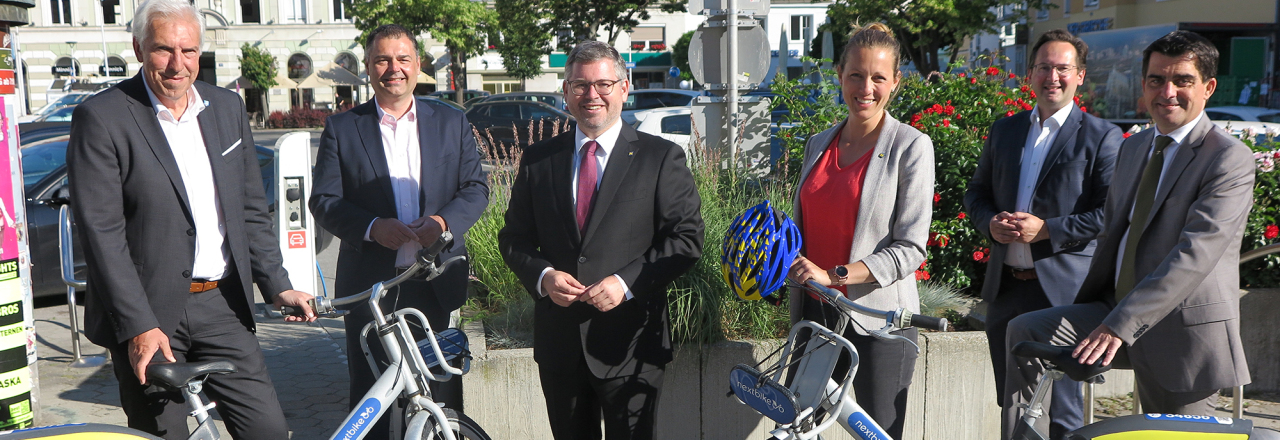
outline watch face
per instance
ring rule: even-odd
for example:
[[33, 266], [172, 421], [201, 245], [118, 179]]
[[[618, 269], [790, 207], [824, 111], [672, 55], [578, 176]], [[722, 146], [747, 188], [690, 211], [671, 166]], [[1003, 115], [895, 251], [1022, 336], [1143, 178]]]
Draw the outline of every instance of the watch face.
[[838, 276], [843, 278], [847, 276], [848, 272], [848, 271], [847, 267], [843, 266], [838, 266], [834, 269], [834, 273]]

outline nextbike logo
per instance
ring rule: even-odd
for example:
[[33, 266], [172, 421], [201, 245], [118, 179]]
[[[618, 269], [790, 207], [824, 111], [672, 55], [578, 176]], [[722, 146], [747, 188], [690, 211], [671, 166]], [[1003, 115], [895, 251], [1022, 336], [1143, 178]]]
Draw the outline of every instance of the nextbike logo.
[[1147, 420], [1175, 421], [1227, 425], [1232, 424], [1232, 419], [1219, 417], [1195, 415], [1169, 414], [1144, 414]]
[[853, 428], [855, 433], [863, 440], [888, 440], [891, 438], [873, 422], [869, 418], [864, 412], [853, 412], [847, 420], [848, 425]]
[[735, 368], [730, 374], [730, 387], [739, 400], [756, 411], [779, 423], [794, 423], [795, 413], [794, 403], [786, 396], [785, 391], [777, 388], [777, 384], [767, 380], [760, 386], [756, 386], [761, 381], [752, 374]]
[[783, 411], [783, 407], [775, 400], [770, 398], [763, 392], [760, 389], [748, 387], [745, 383], [739, 383], [738, 385], [740, 389], [767, 405], [768, 409], [771, 411], [775, 411], [780, 413]]
[[359, 408], [347, 422], [341, 432], [341, 440], [354, 440], [359, 438], [372, 422], [374, 417], [378, 415], [381, 404], [377, 399], [371, 398], [365, 401], [361, 408]]

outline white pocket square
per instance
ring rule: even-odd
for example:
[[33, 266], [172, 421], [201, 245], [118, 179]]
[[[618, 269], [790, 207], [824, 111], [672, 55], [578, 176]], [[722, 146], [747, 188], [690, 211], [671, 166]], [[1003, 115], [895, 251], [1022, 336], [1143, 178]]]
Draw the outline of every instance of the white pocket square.
[[241, 144], [242, 139], [238, 139], [237, 141], [228, 148], [222, 152], [222, 156], [226, 156], [228, 154], [238, 146]]

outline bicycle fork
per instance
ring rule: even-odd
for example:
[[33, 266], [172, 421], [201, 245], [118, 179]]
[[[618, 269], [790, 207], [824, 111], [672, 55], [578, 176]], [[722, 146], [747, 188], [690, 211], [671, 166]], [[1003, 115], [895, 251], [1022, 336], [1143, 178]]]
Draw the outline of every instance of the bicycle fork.
[[1050, 385], [1064, 377], [1064, 373], [1056, 368], [1047, 368], [1044, 372], [1034, 391], [1031, 402], [1018, 405], [1025, 410], [1014, 429], [1011, 438], [1017, 440], [1046, 440], [1045, 435], [1035, 430], [1035, 423], [1041, 417], [1045, 416], [1042, 402], [1047, 397]]

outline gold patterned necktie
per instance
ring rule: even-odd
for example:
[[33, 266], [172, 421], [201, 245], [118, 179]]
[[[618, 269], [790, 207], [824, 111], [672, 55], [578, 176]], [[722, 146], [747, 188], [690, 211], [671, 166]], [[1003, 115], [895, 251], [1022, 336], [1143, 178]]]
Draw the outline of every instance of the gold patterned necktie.
[[1123, 250], [1122, 262], [1116, 286], [1115, 296], [1117, 303], [1124, 299], [1136, 285], [1137, 281], [1134, 266], [1139, 243], [1145, 230], [1163, 169], [1164, 157], [1164, 150], [1174, 142], [1170, 136], [1158, 136], [1155, 141], [1155, 147], [1144, 169], [1137, 191], [1128, 232], [1128, 237]]

